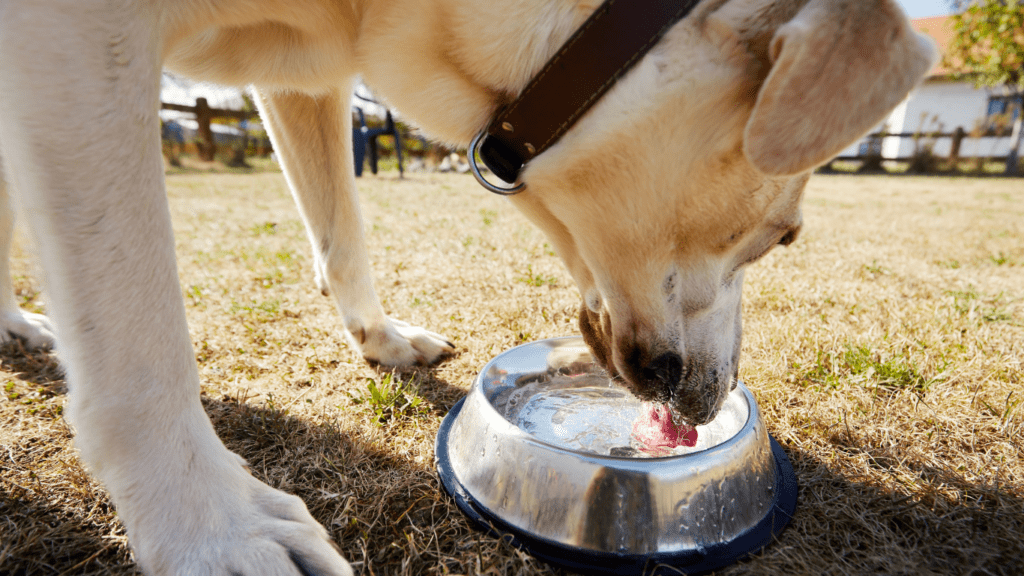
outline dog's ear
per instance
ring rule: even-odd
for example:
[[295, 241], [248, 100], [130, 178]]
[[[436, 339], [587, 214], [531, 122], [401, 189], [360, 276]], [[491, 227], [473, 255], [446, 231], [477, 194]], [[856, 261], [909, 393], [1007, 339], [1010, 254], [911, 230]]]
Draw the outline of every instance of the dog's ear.
[[753, 165], [766, 174], [789, 175], [803, 172], [827, 161], [876, 126], [905, 98], [937, 60], [938, 54], [931, 40], [913, 30], [902, 10], [891, 0], [810, 0], [792, 19], [777, 29], [769, 45], [768, 56], [772, 67], [759, 91], [755, 106], [744, 132], [744, 152]]

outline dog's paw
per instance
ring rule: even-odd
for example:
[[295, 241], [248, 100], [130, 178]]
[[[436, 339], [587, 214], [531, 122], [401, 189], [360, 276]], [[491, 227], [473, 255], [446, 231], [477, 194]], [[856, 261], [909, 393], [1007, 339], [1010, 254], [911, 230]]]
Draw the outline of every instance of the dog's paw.
[[24, 311], [19, 308], [16, 307], [0, 311], [0, 343], [7, 342], [15, 338], [19, 338], [25, 341], [27, 348], [52, 348], [55, 341], [54, 328], [49, 319], [43, 315]]
[[386, 318], [384, 323], [374, 328], [362, 329], [354, 334], [350, 332], [350, 337], [368, 361], [391, 367], [398, 367], [433, 364], [443, 357], [455, 353], [454, 345], [443, 336], [397, 319]]
[[211, 477], [189, 478], [187, 487], [177, 486], [171, 491], [189, 498], [176, 502], [162, 494], [138, 510], [126, 510], [126, 516], [135, 516], [136, 522], [129, 522], [129, 537], [139, 563], [147, 573], [156, 575], [263, 576], [352, 576], [352, 570], [329, 539], [327, 532], [310, 514], [300, 498], [274, 489], [254, 478], [232, 457], [227, 473], [215, 474]]

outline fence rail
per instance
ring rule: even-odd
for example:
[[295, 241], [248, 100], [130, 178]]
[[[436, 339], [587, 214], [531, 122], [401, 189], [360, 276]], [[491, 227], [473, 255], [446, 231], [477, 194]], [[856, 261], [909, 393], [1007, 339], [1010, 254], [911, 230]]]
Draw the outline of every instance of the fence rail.
[[[198, 97], [195, 106], [190, 106], [166, 103], [161, 102], [161, 109], [190, 113], [194, 115], [198, 125], [197, 134], [198, 138], [197, 145], [197, 151], [200, 158], [205, 161], [212, 161], [216, 153], [216, 144], [210, 122], [215, 118], [233, 118], [241, 120], [247, 120], [256, 116], [255, 112], [214, 108], [210, 107], [206, 98]], [[244, 145], [242, 151], [244, 161]]]
[[[826, 170], [833, 169], [832, 164], [837, 161], [857, 161], [862, 162], [858, 172], [884, 171], [883, 162], [896, 162], [909, 163], [907, 171], [913, 173], [925, 173], [941, 171], [939, 164], [946, 164], [946, 171], [958, 171], [961, 161], [969, 158], [981, 163], [989, 161], [1006, 163], [1006, 174], [1018, 174], [1017, 158], [1014, 147], [1016, 134], [1011, 129], [989, 130], [979, 134], [968, 132], [962, 126], [951, 132], [911, 132], [893, 133], [877, 132], [868, 135], [859, 145], [858, 154], [837, 156], [825, 166]], [[961, 155], [963, 144], [966, 139], [994, 139], [1011, 138], [1011, 149], [1007, 155], [985, 155], [981, 154]], [[899, 154], [902, 147], [897, 146], [897, 154], [893, 156], [883, 156], [883, 141], [894, 138], [902, 140], [907, 139], [914, 141], [913, 149], [908, 156]], [[934, 146], [938, 140], [950, 139], [949, 153], [941, 156], [934, 153]]]

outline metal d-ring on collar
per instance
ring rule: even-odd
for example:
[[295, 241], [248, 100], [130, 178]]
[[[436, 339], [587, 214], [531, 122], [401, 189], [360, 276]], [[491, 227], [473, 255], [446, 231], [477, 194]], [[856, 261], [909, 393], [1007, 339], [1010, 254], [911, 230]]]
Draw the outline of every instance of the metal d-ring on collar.
[[482, 131], [471, 142], [468, 153], [468, 161], [472, 172], [477, 181], [487, 190], [498, 195], [509, 196], [517, 194], [525, 189], [525, 184], [521, 182], [517, 182], [513, 187], [508, 188], [497, 186], [488, 181], [482, 174], [477, 162], [477, 157], [479, 146], [488, 132]]
[[[475, 177], [489, 191], [503, 195], [517, 194], [526, 187], [521, 181], [521, 173], [525, 164], [549, 148], [662, 38], [669, 29], [688, 14], [701, 0], [605, 0], [531, 80], [515, 101], [499, 110], [486, 129], [476, 136], [470, 146], [469, 161]], [[476, 155], [496, 177], [506, 182], [517, 182], [512, 188], [497, 187], [482, 178]]]

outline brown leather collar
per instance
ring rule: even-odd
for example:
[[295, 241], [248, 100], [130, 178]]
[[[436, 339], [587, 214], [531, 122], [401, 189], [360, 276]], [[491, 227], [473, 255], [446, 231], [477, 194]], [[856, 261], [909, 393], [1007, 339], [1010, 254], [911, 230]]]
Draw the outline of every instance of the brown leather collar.
[[606, 0], [571, 37], [530, 82], [516, 100], [499, 111], [486, 130], [474, 139], [469, 155], [476, 176], [487, 189], [502, 194], [518, 193], [523, 187], [522, 183], [514, 188], [501, 188], [490, 184], [479, 175], [474, 156], [478, 153], [486, 166], [499, 178], [507, 182], [518, 182], [521, 170], [526, 163], [543, 152], [555, 142], [648, 51], [657, 43], [670, 27], [688, 14], [700, 0]]

